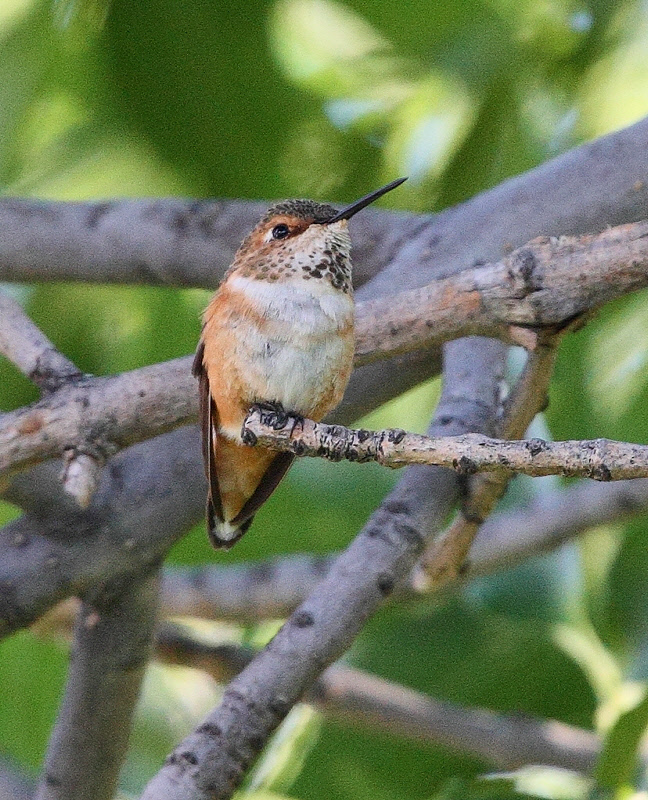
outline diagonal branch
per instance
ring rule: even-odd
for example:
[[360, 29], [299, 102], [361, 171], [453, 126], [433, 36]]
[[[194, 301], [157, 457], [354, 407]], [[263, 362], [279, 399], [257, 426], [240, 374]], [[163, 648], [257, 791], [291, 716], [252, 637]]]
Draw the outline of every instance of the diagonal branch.
[[[373, 728], [381, 732], [474, 755], [501, 769], [513, 769], [529, 763], [538, 763], [587, 772], [591, 771], [601, 746], [600, 738], [594, 733], [555, 721], [500, 714], [482, 709], [470, 709], [448, 701], [441, 701], [357, 669], [337, 663], [328, 668], [310, 688], [304, 699], [316, 705], [326, 717], [336, 719], [345, 724]], [[206, 671], [221, 683], [229, 681], [253, 659], [254, 651], [240, 646], [211, 644], [198, 640], [180, 626], [167, 624], [160, 630], [157, 640], [157, 657], [167, 663], [191, 667]]]
[[13, 362], [28, 379], [32, 380], [43, 392], [53, 392], [63, 384], [81, 378], [82, 374], [74, 364], [57, 350], [51, 342], [29, 318], [18, 303], [7, 295], [0, 292], [0, 353]]
[[[505, 492], [509, 482], [510, 473], [482, 473], [471, 478], [460, 510], [447, 530], [428, 545], [413, 575], [414, 584], [422, 591], [437, 590], [442, 584], [455, 579], [467, 568], [466, 559], [480, 527], [491, 513]], [[524, 369], [513, 390], [505, 402], [502, 414], [497, 426], [497, 434], [508, 439], [522, 437], [537, 413], [547, 406], [549, 385], [553, 372], [560, 337], [556, 335], [543, 335], [536, 337], [533, 350], [528, 354]]]
[[510, 340], [510, 326], [538, 329], [548, 328], [561, 329], [571, 321], [622, 295], [648, 286], [648, 221], [643, 221], [606, 230], [596, 235], [534, 239], [499, 262], [466, 269], [456, 275], [437, 280], [421, 288], [369, 301], [361, 310], [362, 327], [356, 346], [356, 356], [359, 363], [438, 344], [463, 335], [488, 335]]

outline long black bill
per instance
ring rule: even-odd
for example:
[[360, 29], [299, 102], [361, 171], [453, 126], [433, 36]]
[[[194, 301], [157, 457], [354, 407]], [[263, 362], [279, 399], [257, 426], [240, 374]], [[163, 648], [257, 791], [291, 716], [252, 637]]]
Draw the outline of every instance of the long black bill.
[[374, 191], [340, 211], [328, 220], [326, 224], [331, 224], [342, 220], [349, 219], [358, 212], [388, 192], [399, 186], [407, 180], [407, 176], [393, 181], [379, 189]]

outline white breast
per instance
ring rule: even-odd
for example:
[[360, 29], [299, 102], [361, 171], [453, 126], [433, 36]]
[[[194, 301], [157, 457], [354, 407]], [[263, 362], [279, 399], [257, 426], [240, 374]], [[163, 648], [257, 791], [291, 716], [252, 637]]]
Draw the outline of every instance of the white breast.
[[342, 374], [347, 374], [352, 353], [350, 345], [354, 310], [352, 297], [334, 288], [325, 280], [304, 281], [300, 276], [281, 283], [271, 283], [241, 276], [231, 276], [230, 288], [244, 293], [262, 315], [266, 324], [264, 331], [251, 322], [238, 332], [237, 345], [243, 349], [241, 363], [246, 363], [249, 368], [244, 377], [255, 400], [278, 401], [286, 408], [306, 415], [329, 393]]

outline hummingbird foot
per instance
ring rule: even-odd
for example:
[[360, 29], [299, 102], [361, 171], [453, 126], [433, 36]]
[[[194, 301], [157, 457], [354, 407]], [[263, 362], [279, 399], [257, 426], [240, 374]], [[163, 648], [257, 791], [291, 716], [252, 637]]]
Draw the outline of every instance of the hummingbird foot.
[[277, 431], [285, 429], [291, 420], [293, 420], [293, 425], [302, 418], [298, 415], [292, 412], [287, 412], [284, 407], [280, 402], [274, 402], [264, 401], [253, 405], [249, 411], [257, 410], [260, 415], [262, 423]]

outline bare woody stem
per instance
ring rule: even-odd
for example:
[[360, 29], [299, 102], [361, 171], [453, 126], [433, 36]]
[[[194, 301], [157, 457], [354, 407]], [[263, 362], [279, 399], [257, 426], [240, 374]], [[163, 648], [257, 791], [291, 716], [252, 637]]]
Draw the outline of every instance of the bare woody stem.
[[81, 377], [82, 373], [74, 364], [57, 350], [52, 343], [28, 317], [17, 302], [5, 294], [0, 293], [0, 352], [15, 364], [25, 376], [35, 383], [44, 392], [52, 392], [65, 383]]
[[432, 465], [452, 469], [461, 474], [468, 475], [483, 471], [505, 474], [518, 473], [535, 477], [554, 474], [572, 477], [586, 477], [602, 481], [648, 477], [648, 446], [618, 442], [606, 439], [554, 442], [537, 439], [508, 441], [472, 434], [434, 438], [394, 429], [375, 432], [349, 429], [338, 425], [327, 425], [254, 407], [244, 422], [244, 441], [251, 445], [258, 445], [275, 450], [292, 452], [299, 456], [322, 457], [334, 461], [346, 460], [359, 462], [374, 461], [388, 467], [395, 468], [411, 465]]
[[[442, 585], [459, 577], [469, 552], [481, 525], [487, 519], [506, 490], [511, 474], [507, 472], [483, 472], [471, 478], [460, 509], [450, 526], [439, 536], [429, 543], [413, 575], [413, 583], [421, 591], [437, 591]], [[550, 381], [552, 377], [560, 335], [542, 335], [536, 337], [535, 347], [528, 355], [524, 369], [511, 393], [504, 404], [502, 415], [497, 426], [497, 434], [508, 439], [522, 437], [536, 414], [546, 406]]]

